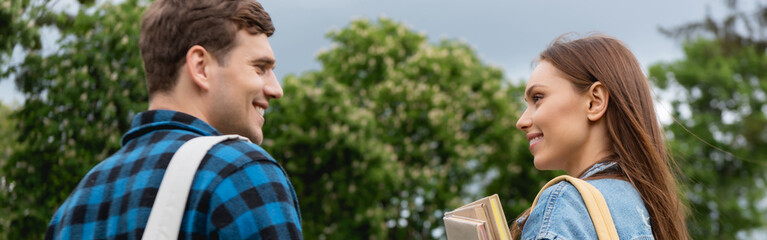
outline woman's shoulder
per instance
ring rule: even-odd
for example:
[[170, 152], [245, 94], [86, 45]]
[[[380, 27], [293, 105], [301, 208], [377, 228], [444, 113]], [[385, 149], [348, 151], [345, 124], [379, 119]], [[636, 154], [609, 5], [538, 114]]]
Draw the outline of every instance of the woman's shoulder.
[[587, 181], [598, 189], [605, 199], [621, 239], [625, 239], [620, 233], [630, 233], [631, 238], [625, 237], [628, 239], [652, 239], [652, 232], [649, 214], [639, 193], [631, 183], [627, 181], [615, 179], [598, 179]]
[[597, 188], [603, 196], [608, 202], [608, 206], [610, 206], [610, 200], [622, 200], [620, 201], [614, 201], [614, 204], [623, 205], [639, 205], [644, 206], [641, 196], [634, 186], [630, 182], [623, 180], [606, 178], [602, 179], [587, 180], [587, 182]]
[[551, 186], [540, 193], [536, 204], [527, 219], [521, 235], [521, 239], [589, 239], [597, 237], [585, 206], [576, 188], [570, 183], [563, 181]]
[[[568, 182], [560, 182], [546, 189], [540, 194], [537, 204], [529, 216], [522, 232], [522, 239], [596, 239], [596, 233], [588, 211], [578, 190]], [[652, 232], [649, 226], [648, 215], [641, 198], [631, 184], [625, 181], [613, 179], [602, 179], [587, 181], [603, 193], [621, 239], [652, 239]]]

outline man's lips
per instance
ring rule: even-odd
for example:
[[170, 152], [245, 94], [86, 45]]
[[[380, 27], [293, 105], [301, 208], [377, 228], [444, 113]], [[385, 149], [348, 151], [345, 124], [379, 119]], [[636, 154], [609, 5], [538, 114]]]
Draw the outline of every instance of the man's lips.
[[265, 111], [265, 109], [258, 106], [255, 106], [257, 112], [262, 116], [264, 115]]
[[256, 102], [255, 101], [252, 103], [257, 112], [263, 117], [263, 116], [265, 113], [265, 111], [268, 107], [268, 103]]

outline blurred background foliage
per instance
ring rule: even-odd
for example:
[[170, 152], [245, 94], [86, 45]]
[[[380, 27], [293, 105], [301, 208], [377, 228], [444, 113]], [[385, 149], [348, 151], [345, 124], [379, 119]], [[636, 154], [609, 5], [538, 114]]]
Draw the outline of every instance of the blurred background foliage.
[[[28, 11], [37, 13], [21, 19], [33, 24], [24, 25], [31, 36], [37, 37], [33, 42], [40, 42], [39, 33], [42, 27], [54, 27], [62, 36], [58, 43], [60, 47], [54, 52], [44, 56], [40, 44], [28, 45], [26, 57], [20, 65], [8, 69], [14, 72], [16, 85], [26, 98], [24, 104], [10, 115], [2, 114], [4, 121], [15, 123], [10, 130], [16, 133], [7, 139], [14, 139], [17, 145], [8, 158], [3, 159], [0, 176], [6, 180], [8, 191], [2, 191], [0, 213], [9, 212], [0, 217], [0, 236], [7, 239], [41, 239], [52, 213], [59, 206], [89, 169], [119, 148], [121, 135], [128, 129], [133, 115], [147, 108], [147, 97], [142, 62], [138, 50], [139, 22], [143, 8], [135, 1], [127, 1], [118, 5], [105, 4], [87, 11], [87, 4], [75, 15], [49, 12], [45, 5], [27, 5]], [[30, 40], [22, 36], [14, 39], [21, 44]], [[18, 1], [13, 0], [11, 5], [16, 5]]]
[[[523, 134], [513, 134], [519, 106], [512, 97], [515, 90], [504, 83], [502, 72], [497, 68], [483, 64], [467, 44], [452, 40], [431, 43], [423, 36], [390, 19], [381, 18], [376, 21], [364, 19], [353, 21], [347, 28], [327, 34], [336, 45], [317, 56], [323, 69], [285, 78], [282, 84], [287, 97], [276, 101], [266, 123], [265, 134], [268, 138], [264, 145], [277, 159], [284, 159], [286, 168], [295, 184], [303, 211], [305, 235], [325, 239], [347, 239], [368, 236], [377, 239], [431, 239], [433, 230], [441, 227], [441, 211], [462, 205], [468, 199], [478, 197], [486, 184], [469, 185], [492, 172], [508, 172], [508, 178], [496, 180], [526, 184], [508, 184], [492, 190], [506, 196], [529, 196], [550, 176], [535, 170], [526, 151], [508, 151], [526, 145]], [[529, 205], [527, 201], [514, 201], [509, 197], [505, 203], [510, 213]]]
[[[7, 161], [13, 152], [18, 150], [19, 145], [16, 141], [17, 134], [14, 130], [17, 124], [15, 119], [7, 117], [12, 113], [15, 106], [7, 106], [0, 103], [0, 137], [0, 164], [0, 169], [6, 169]], [[12, 180], [7, 178], [7, 177], [3, 170], [0, 174], [0, 203], [5, 204], [16, 198], [17, 191], [14, 191], [16, 185]], [[2, 234], [0, 234], [0, 239], [8, 239], [6, 232], [11, 228], [10, 219], [19, 219], [21, 211], [12, 210], [10, 207], [4, 207], [0, 207], [0, 216], [4, 216], [0, 220], [0, 230], [4, 230]]]
[[[38, 16], [41, 8], [30, 7], [30, 0], [0, 0], [0, 23], [2, 27], [0, 30], [0, 65], [6, 66], [9, 62], [14, 48], [17, 44], [26, 49], [39, 49], [41, 46], [40, 36], [35, 23], [35, 18], [29, 16], [33, 15]], [[5, 70], [5, 66], [2, 71], [0, 71], [0, 77], [5, 78], [15, 70], [13, 69]]]
[[[529, 205], [541, 185], [557, 173], [534, 170], [524, 137], [514, 126], [522, 105], [522, 85], [509, 84], [500, 69], [484, 63], [467, 43], [448, 39], [429, 41], [425, 36], [392, 19], [356, 19], [343, 29], [327, 33], [334, 45], [317, 56], [322, 69], [285, 77], [282, 82], [286, 97], [273, 102], [264, 129], [266, 137], [264, 147], [286, 167], [300, 199], [306, 239], [429, 239], [443, 237], [441, 214], [480, 196], [499, 193], [509, 222]], [[0, 106], [0, 210], [0, 239], [40, 239], [50, 217], [92, 165], [119, 149], [119, 138], [127, 130], [134, 115], [147, 107], [143, 68], [138, 50], [139, 20], [146, 3], [136, 0], [95, 5], [92, 1], [81, 1], [82, 9], [75, 15], [50, 11], [48, 7], [21, 0], [0, 0], [1, 76], [11, 76], [26, 98], [23, 106]], [[680, 179], [691, 208], [690, 229], [694, 239], [721, 239], [748, 238], [747, 231], [765, 228], [766, 123], [767, 61], [764, 32], [767, 27], [767, 9], [745, 14], [733, 9], [731, 16], [719, 23], [707, 16], [703, 21], [660, 31], [682, 40], [685, 59], [655, 64], [648, 69], [657, 92], [673, 92], [671, 114], [681, 122], [667, 125], [670, 145], [684, 175]], [[62, 34], [55, 52], [43, 55], [40, 44], [40, 28], [54, 28]], [[17, 66], [6, 67], [14, 47], [22, 47], [27, 57]], [[734, 30], [738, 23], [749, 25], [746, 32]]]
[[[741, 230], [755, 228], [767, 229], [767, 200], [765, 196], [765, 182], [767, 176], [767, 88], [767, 6], [753, 13], [747, 13], [735, 11], [719, 23], [707, 15], [703, 21], [669, 29], [660, 29], [666, 35], [683, 40], [684, 58], [671, 62], [655, 64], [649, 67], [649, 76], [659, 89], [673, 94], [671, 113], [677, 122], [667, 126], [667, 131], [674, 156], [682, 168], [686, 197], [690, 205], [692, 216], [689, 227], [695, 239], [720, 239], [747, 238]], [[731, 9], [736, 4], [731, 0], [727, 2]]]

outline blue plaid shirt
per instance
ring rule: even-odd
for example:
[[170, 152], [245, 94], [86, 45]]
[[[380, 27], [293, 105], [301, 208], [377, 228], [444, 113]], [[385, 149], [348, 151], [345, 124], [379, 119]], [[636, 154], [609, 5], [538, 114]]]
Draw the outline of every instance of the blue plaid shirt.
[[[184, 113], [165, 110], [145, 111], [134, 118], [131, 130], [124, 135], [122, 140], [123, 148], [97, 165], [88, 173], [54, 215], [47, 229], [45, 239], [141, 239], [159, 186], [167, 165], [177, 149], [188, 140], [198, 136], [222, 135], [207, 123]], [[187, 200], [185, 212], [180, 229], [179, 239], [302, 239], [299, 208], [295, 191], [282, 167], [258, 145], [243, 141], [226, 141], [213, 147], [203, 159], [197, 172]]]

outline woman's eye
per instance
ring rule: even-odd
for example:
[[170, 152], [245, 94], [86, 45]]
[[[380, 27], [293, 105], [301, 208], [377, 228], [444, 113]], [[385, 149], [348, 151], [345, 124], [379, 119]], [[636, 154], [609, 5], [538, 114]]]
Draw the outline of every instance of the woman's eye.
[[540, 95], [535, 95], [531, 97], [532, 101], [535, 103], [537, 103], [539, 101], [544, 97]]

